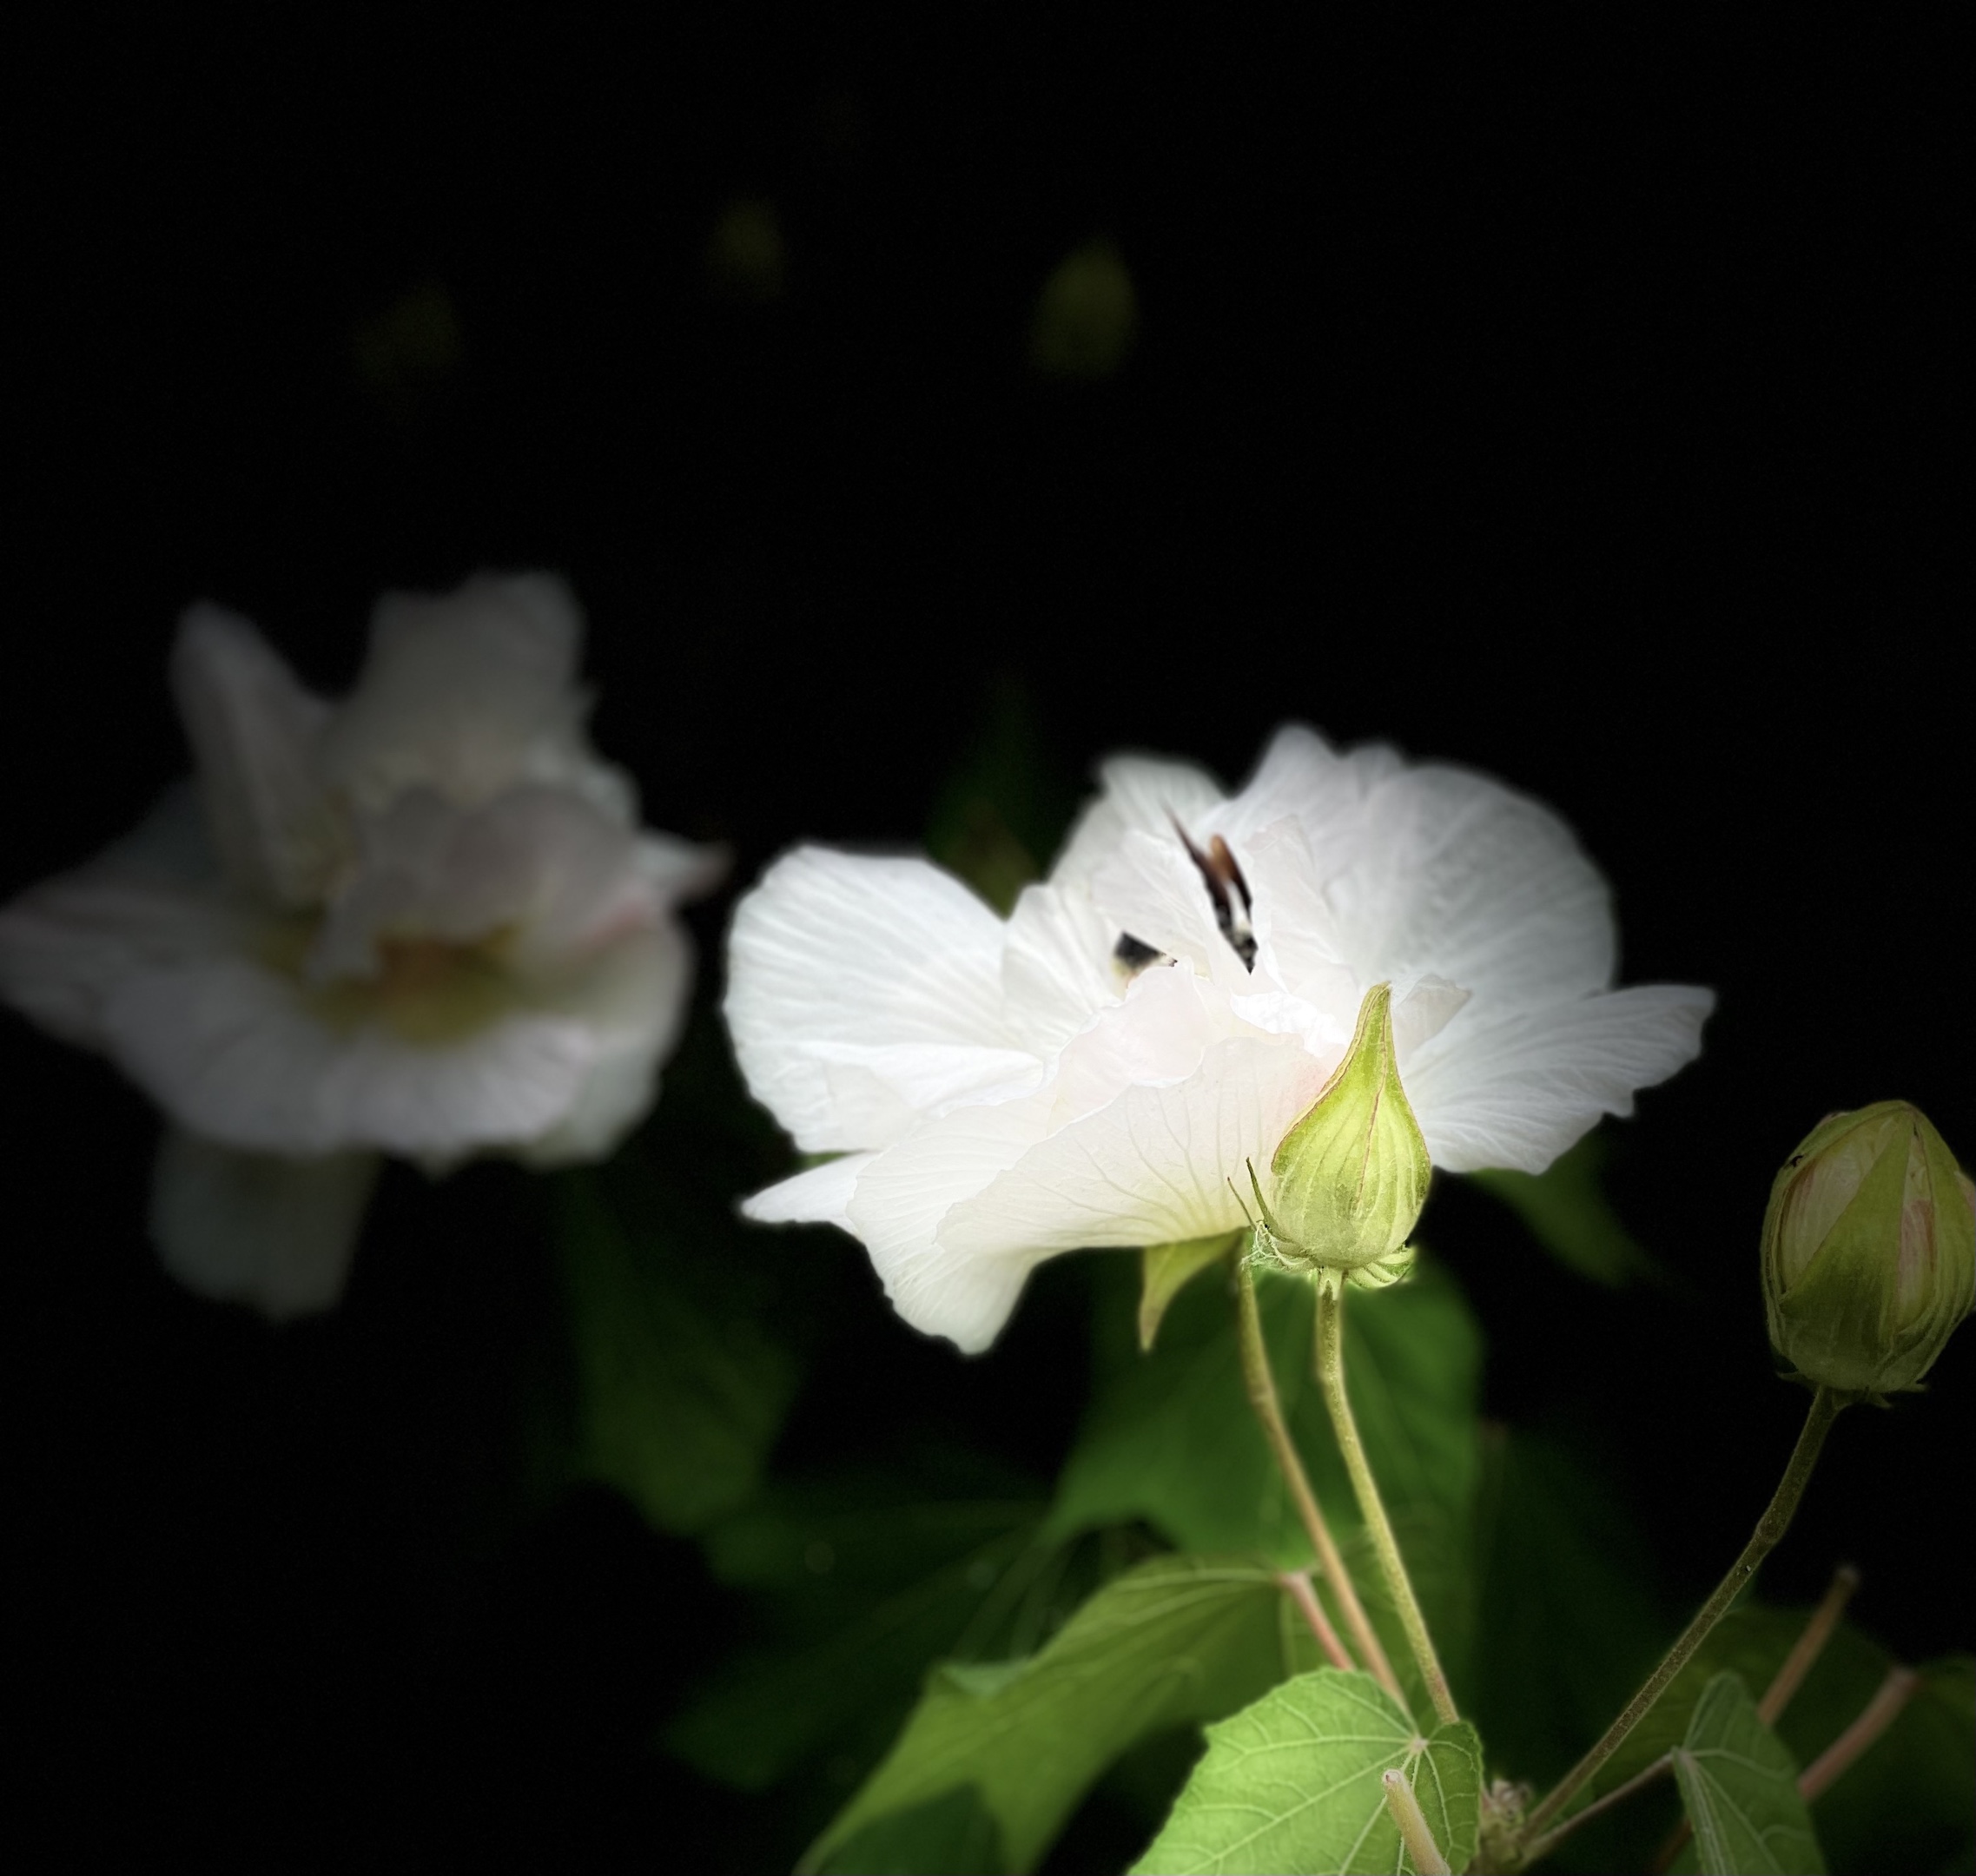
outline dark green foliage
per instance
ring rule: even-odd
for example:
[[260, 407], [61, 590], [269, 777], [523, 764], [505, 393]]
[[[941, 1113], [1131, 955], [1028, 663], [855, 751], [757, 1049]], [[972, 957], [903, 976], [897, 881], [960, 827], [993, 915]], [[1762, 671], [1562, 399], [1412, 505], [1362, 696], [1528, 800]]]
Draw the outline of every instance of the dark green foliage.
[[711, 1288], [657, 1229], [627, 1232], [594, 1174], [568, 1176], [559, 1193], [558, 1233], [575, 1353], [574, 1472], [618, 1489], [659, 1530], [699, 1531], [750, 1496], [795, 1387], [795, 1363], [727, 1293]]
[[1030, 1870], [1089, 1787], [1130, 1746], [1178, 1722], [1208, 1721], [1240, 1709], [1307, 1659], [1307, 1642], [1285, 1622], [1286, 1600], [1267, 1568], [1239, 1561], [1175, 1557], [1150, 1560], [1106, 1586], [1039, 1652], [1022, 1659], [986, 1665], [943, 1664], [930, 1675], [925, 1693], [892, 1750], [810, 1852], [803, 1867], [817, 1871], [870, 1823], [971, 1785], [998, 1824], [1005, 1870]]
[[[1184, 1550], [1255, 1550], [1290, 1568], [1309, 1564], [1310, 1549], [1246, 1400], [1226, 1285], [1205, 1273], [1173, 1298], [1152, 1353], [1108, 1370], [1062, 1476], [1047, 1529], [1059, 1536], [1129, 1518], [1145, 1519]], [[1445, 1272], [1424, 1258], [1414, 1279], [1378, 1294], [1353, 1294], [1346, 1303], [1346, 1367], [1360, 1427], [1421, 1595], [1457, 1674], [1469, 1633], [1466, 1549], [1481, 1467], [1477, 1416], [1481, 1349], [1478, 1333], [1459, 1291]], [[1360, 1525], [1312, 1366], [1312, 1291], [1305, 1278], [1265, 1276], [1259, 1281], [1259, 1301], [1283, 1405], [1329, 1521], [1347, 1549]], [[1373, 1573], [1362, 1558], [1358, 1575], [1369, 1603], [1378, 1603]], [[1397, 1663], [1405, 1650], [1388, 1642]]]
[[1712, 1678], [1694, 1707], [1685, 1734], [1674, 1751], [1674, 1771], [1694, 1836], [1695, 1861], [1706, 1876], [1826, 1876], [1807, 1810], [1795, 1784], [1800, 1767], [1758, 1714], [1755, 1701], [1739, 1675], [1725, 1672]]
[[1605, 1193], [1600, 1176], [1609, 1157], [1609, 1142], [1603, 1130], [1594, 1130], [1539, 1175], [1509, 1170], [1488, 1170], [1468, 1175], [1473, 1182], [1512, 1210], [1539, 1244], [1569, 1268], [1598, 1283], [1616, 1287], [1655, 1274], [1655, 1265], [1620, 1220]]
[[930, 1497], [910, 1475], [867, 1470], [778, 1483], [709, 1535], [705, 1549], [717, 1580], [749, 1595], [755, 1612], [752, 1639], [690, 1696], [666, 1733], [666, 1744], [709, 1778], [757, 1791], [819, 1760], [862, 1769], [882, 1751], [911, 1702], [929, 1661], [956, 1654], [965, 1656], [1041, 1628], [1053, 1612], [1054, 1558], [1033, 1542], [1041, 1503], [1019, 1496]]

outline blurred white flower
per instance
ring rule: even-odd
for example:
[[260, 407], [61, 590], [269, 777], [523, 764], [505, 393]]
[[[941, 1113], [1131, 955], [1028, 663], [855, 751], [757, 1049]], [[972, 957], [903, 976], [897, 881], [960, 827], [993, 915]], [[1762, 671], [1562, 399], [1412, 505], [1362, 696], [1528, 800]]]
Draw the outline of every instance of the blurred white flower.
[[151, 1227], [166, 1265], [191, 1288], [284, 1317], [331, 1306], [340, 1294], [380, 1153], [405, 1156], [435, 1172], [488, 1152], [543, 1166], [600, 1157], [647, 1111], [683, 1015], [692, 974], [690, 942], [671, 910], [718, 879], [723, 855], [638, 827], [631, 784], [590, 750], [576, 677], [582, 624], [572, 596], [557, 578], [478, 577], [446, 598], [387, 596], [375, 611], [368, 656], [354, 693], [338, 705], [312, 696], [246, 620], [204, 604], [183, 618], [170, 672], [196, 768], [134, 834], [81, 869], [30, 889], [0, 913], [0, 994], [56, 1034], [109, 1055], [159, 1104], [171, 1122], [155, 1172]]
[[799, 849], [778, 861], [737, 909], [725, 1010], [749, 1084], [806, 1152], [842, 1153], [749, 1199], [753, 1219], [832, 1221], [862, 1239], [901, 1314], [971, 1351], [992, 1342], [1038, 1261], [1080, 1247], [1191, 1239], [1241, 1226], [1246, 1161], [1260, 1171], [1344, 1054], [1365, 990], [1390, 981], [1401, 1080], [1437, 1165], [1540, 1171], [1596, 1122], [1695, 1057], [1713, 995], [1685, 986], [1614, 989], [1615, 928], [1605, 883], [1555, 815], [1489, 778], [1445, 766], [1411, 766], [1385, 746], [1338, 754], [1306, 728], [1279, 730], [1251, 783], [1232, 800], [1194, 767], [1133, 756], [1113, 760], [1047, 882], [1027, 888], [1007, 921], [930, 862]]

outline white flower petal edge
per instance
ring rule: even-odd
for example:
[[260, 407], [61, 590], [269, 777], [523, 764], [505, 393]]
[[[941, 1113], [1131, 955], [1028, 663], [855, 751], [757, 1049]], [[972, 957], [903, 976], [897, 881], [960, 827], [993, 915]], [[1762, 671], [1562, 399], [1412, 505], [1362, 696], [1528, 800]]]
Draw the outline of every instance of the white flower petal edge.
[[1003, 924], [968, 888], [922, 859], [856, 856], [805, 848], [779, 859], [737, 908], [729, 941], [730, 969], [725, 1013], [743, 1073], [805, 1152], [836, 1151], [889, 1144], [926, 1109], [1038, 1069], [1006, 1027], [1001, 982]]
[[189, 1290], [215, 1300], [248, 1304], [278, 1322], [332, 1307], [343, 1292], [365, 1211], [382, 1163], [377, 1153], [353, 1153], [305, 1159], [243, 1153], [169, 1126], [154, 1166], [150, 1209], [151, 1231], [164, 1267]]
[[1451, 1028], [1445, 1047], [1426, 1050], [1402, 1075], [1434, 1163], [1460, 1172], [1493, 1167], [1540, 1172], [1604, 1115], [1629, 1115], [1635, 1090], [1664, 1081], [1700, 1053], [1702, 1028], [1714, 1002], [1709, 994], [1686, 987], [1655, 986], [1622, 989], [1506, 1017], [1490, 1027]]
[[847, 1153], [807, 1169], [750, 1197], [742, 1205], [745, 1216], [763, 1223], [828, 1222], [849, 1231], [849, 1206], [861, 1173], [877, 1156], [872, 1153]]
[[[340, 704], [311, 697], [246, 620], [202, 604], [181, 622], [170, 674], [196, 764], [194, 789], [175, 790], [136, 833], [78, 870], [30, 889], [0, 913], [0, 994], [55, 1034], [111, 1056], [177, 1124], [160, 1157], [152, 1223], [165, 1262], [192, 1287], [284, 1314], [330, 1305], [340, 1290], [369, 1182], [349, 1169], [393, 1153], [439, 1172], [477, 1153], [504, 1153], [539, 1166], [596, 1158], [610, 1151], [651, 1105], [691, 991], [692, 948], [672, 909], [719, 880], [724, 855], [639, 827], [631, 785], [590, 751], [576, 680], [582, 621], [559, 580], [480, 576], [445, 598], [387, 597], [357, 687]], [[293, 1255], [249, 1241], [261, 1229], [294, 1238]]]
[[976, 1351], [997, 1336], [1036, 1262], [1081, 1246], [1133, 1245], [1199, 1236], [1239, 1225], [1249, 1165], [1265, 1179], [1275, 1147], [1341, 1060], [1365, 991], [1390, 982], [1401, 1076], [1435, 1160], [1454, 1171], [1495, 1166], [1540, 1171], [1597, 1120], [1694, 1058], [1713, 995], [1685, 986], [1611, 989], [1616, 946], [1606, 885], [1563, 823], [1545, 808], [1487, 777], [1443, 765], [1411, 766], [1383, 745], [1339, 754], [1307, 728], [1279, 730], [1246, 789], [1228, 799], [1196, 768], [1136, 756], [1111, 761], [1047, 882], [1027, 889], [1005, 922], [927, 862], [799, 849], [780, 860], [737, 910], [726, 1007], [749, 1085], [806, 1149], [846, 1155], [757, 1195], [743, 1209], [763, 1221], [832, 1221], [863, 1240], [896, 1308], [913, 1324]]

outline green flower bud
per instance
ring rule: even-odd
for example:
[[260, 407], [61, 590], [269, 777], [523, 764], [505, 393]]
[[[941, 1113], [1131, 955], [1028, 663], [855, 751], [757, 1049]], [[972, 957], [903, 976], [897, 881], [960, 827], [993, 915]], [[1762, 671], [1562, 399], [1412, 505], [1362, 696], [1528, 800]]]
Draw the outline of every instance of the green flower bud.
[[1289, 1130], [1272, 1159], [1274, 1207], [1264, 1197], [1252, 1166], [1249, 1179], [1264, 1221], [1256, 1230], [1258, 1243], [1287, 1269], [1345, 1272], [1358, 1284], [1378, 1287], [1403, 1276], [1413, 1256], [1406, 1243], [1425, 1200], [1432, 1167], [1424, 1140], [1399, 1081], [1392, 1033], [1390, 985], [1379, 983], [1365, 994], [1350, 1048], [1310, 1110]]
[[1761, 1263], [1769, 1335], [1779, 1354], [1802, 1379], [1851, 1394], [1875, 1397], [1917, 1386], [1976, 1298], [1976, 1192], [1926, 1116], [1908, 1103], [1892, 1101], [1828, 1117], [1799, 1146], [1774, 1183], [1763, 1226]]

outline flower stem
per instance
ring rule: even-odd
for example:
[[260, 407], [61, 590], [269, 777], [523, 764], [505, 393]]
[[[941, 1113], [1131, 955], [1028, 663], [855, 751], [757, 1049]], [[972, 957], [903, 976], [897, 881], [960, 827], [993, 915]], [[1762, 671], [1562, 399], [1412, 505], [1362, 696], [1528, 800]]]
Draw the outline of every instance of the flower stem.
[[[1774, 1725], [1793, 1698], [1834, 1630], [1847, 1601], [1858, 1586], [1860, 1574], [1850, 1564], [1840, 1566], [1821, 1602], [1758, 1702], [1758, 1714], [1766, 1725]], [[1614, 1807], [1672, 1772], [1672, 1753], [1664, 1754], [1640, 1773], [1561, 1820], [1540, 1838], [1527, 1844], [1522, 1853], [1525, 1864], [1535, 1864], [1591, 1819]], [[1671, 1845], [1656, 1861], [1656, 1868], [1669, 1863], [1687, 1840], [1689, 1827], [1684, 1822], [1677, 1828]]]
[[1524, 1826], [1525, 1842], [1531, 1842], [1619, 1747], [1695, 1652], [1785, 1533], [1809, 1479], [1827, 1432], [1848, 1397], [1821, 1385], [1814, 1394], [1807, 1418], [1778, 1487], [1741, 1555], [1670, 1650], [1602, 1737], [1529, 1815]]
[[1358, 1431], [1346, 1388], [1342, 1337], [1342, 1285], [1336, 1274], [1326, 1272], [1316, 1278], [1318, 1373], [1342, 1455], [1396, 1609], [1438, 1719], [1449, 1724], [1459, 1716]]
[[1235, 1261], [1238, 1344], [1250, 1404], [1259, 1422], [1323, 1571], [1332, 1586], [1352, 1638], [1371, 1674], [1404, 1708], [1405, 1703], [1394, 1672], [1360, 1602], [1308, 1479], [1282, 1413], [1263, 1335], [1252, 1272], [1246, 1259], [1238, 1255]]

